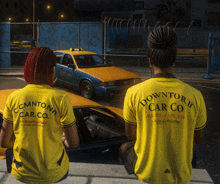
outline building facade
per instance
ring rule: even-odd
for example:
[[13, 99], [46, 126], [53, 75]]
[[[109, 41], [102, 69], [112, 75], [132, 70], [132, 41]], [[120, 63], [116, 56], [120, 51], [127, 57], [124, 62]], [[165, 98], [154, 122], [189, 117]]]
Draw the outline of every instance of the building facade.
[[[166, 22], [172, 21], [176, 23], [181, 20], [182, 25], [188, 26], [193, 21], [194, 26], [204, 27], [211, 26], [220, 26], [220, 0], [55, 0], [57, 1], [48, 0], [0, 0], [0, 21], [23, 22], [28, 21], [32, 22], [35, 16], [35, 22], [39, 21], [42, 22], [58, 22], [87, 21], [102, 21], [106, 18], [110, 18], [112, 19], [116, 18], [136, 20], [147, 20], [152, 23], [152, 25], [159, 21]], [[35, 1], [35, 15], [33, 12], [33, 2]]]
[[49, 21], [55, 22], [60, 21], [64, 22], [75, 21], [75, 1], [73, 0], [58, 0], [54, 1], [42, 0], [9, 0], [11, 1], [5, 0], [1, 0], [0, 3], [0, 21], [21, 22], [33, 22], [34, 18], [36, 23], [39, 19], [39, 21], [44, 22], [51, 22]]

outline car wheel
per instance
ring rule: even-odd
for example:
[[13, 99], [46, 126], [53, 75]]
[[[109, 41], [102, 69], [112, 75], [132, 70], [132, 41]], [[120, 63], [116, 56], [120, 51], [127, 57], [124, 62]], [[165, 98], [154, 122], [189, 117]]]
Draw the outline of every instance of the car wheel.
[[93, 86], [88, 80], [84, 80], [81, 85], [80, 87], [80, 91], [82, 96], [88, 99], [91, 99], [94, 95], [94, 90]]

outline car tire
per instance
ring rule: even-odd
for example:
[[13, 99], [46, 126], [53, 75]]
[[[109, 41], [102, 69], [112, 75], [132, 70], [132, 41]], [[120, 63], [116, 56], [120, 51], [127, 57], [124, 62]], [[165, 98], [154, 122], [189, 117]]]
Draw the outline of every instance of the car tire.
[[80, 88], [80, 92], [82, 96], [88, 99], [90, 99], [95, 96], [95, 92], [92, 84], [88, 80], [84, 80], [81, 84]]

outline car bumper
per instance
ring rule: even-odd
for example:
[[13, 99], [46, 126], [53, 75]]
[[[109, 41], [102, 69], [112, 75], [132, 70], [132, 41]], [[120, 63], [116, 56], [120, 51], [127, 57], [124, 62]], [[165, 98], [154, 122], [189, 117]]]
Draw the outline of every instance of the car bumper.
[[125, 93], [129, 87], [132, 87], [130, 86], [122, 86], [118, 87], [112, 86], [114, 87], [101, 87], [95, 88], [95, 92], [97, 96], [110, 97], [111, 97], [118, 94]]

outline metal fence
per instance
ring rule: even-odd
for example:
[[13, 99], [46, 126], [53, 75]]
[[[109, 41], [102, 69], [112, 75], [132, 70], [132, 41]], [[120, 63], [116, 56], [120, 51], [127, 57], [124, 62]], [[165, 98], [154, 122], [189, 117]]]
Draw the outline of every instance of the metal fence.
[[34, 24], [30, 23], [11, 23], [8, 22], [4, 23], [0, 23], [0, 31], [1, 35], [0, 40], [0, 68], [10, 68], [13, 66], [23, 66], [26, 58], [29, 52], [36, 46], [44, 46], [49, 47], [53, 50], [68, 49], [74, 47], [78, 48], [82, 48], [85, 50], [89, 50], [101, 54], [103, 53], [103, 23], [98, 22], [98, 23], [60, 23], [43, 23], [39, 22]]
[[[149, 21], [117, 19], [111, 20], [106, 18], [104, 22], [88, 22], [48, 23], [38, 22], [33, 25], [32, 23], [0, 23], [0, 31], [2, 36], [0, 38], [0, 68], [9, 68], [15, 66], [23, 66], [27, 55], [33, 47], [29, 44], [18, 45], [13, 41], [18, 41], [21, 43], [25, 41], [33, 42], [33, 35], [35, 35], [36, 46], [47, 46], [54, 50], [68, 49], [71, 47], [80, 47], [86, 50], [93, 51], [99, 54], [103, 54], [103, 56], [113, 62], [117, 66], [125, 66], [148, 67], [147, 56], [146, 51], [147, 47], [146, 42], [149, 31], [153, 29], [156, 25], [153, 26], [148, 24]], [[179, 44], [177, 63], [182, 66], [184, 73], [184, 68], [187, 68], [188, 64], [193, 62], [193, 69], [189, 72], [206, 72], [205, 68], [208, 56], [208, 30], [203, 30], [192, 26], [192, 22], [188, 28], [179, 28], [177, 23], [173, 29], [175, 29], [179, 38], [178, 44]], [[218, 35], [218, 30], [213, 30], [213, 34]], [[158, 21], [157, 25], [161, 23]]]
[[[116, 19], [106, 18], [104, 22], [106, 31], [104, 55], [107, 58], [117, 66], [127, 66], [146, 67], [150, 73], [149, 63], [147, 57], [147, 38], [149, 33], [152, 29], [158, 25], [164, 25], [159, 22], [155, 25], [150, 25], [148, 20], [136, 20]], [[178, 44], [176, 68], [176, 72], [198, 72], [205, 73], [207, 64], [208, 53], [208, 49], [207, 45], [208, 41], [208, 34], [207, 30], [201, 29], [197, 27], [193, 27], [193, 22], [192, 20], [187, 28], [179, 28], [180, 21], [175, 26], [171, 26], [176, 32], [178, 36]]]
[[208, 49], [208, 53], [207, 68], [207, 74], [203, 76], [203, 78], [210, 79], [214, 78], [209, 74], [219, 74], [220, 72], [220, 37], [217, 37], [215, 36], [211, 33], [209, 33]]

